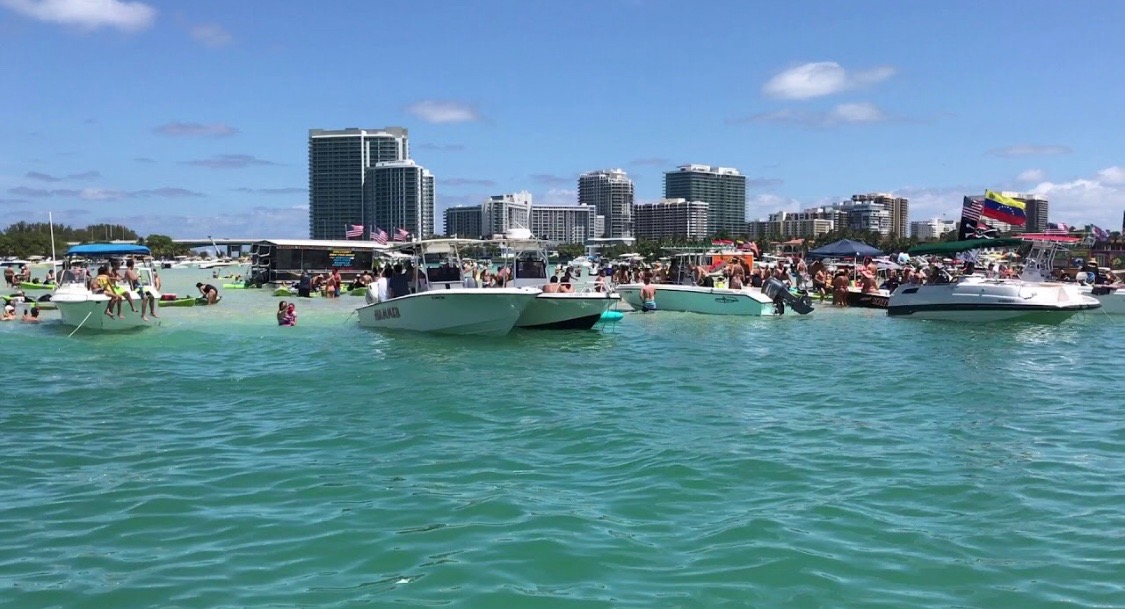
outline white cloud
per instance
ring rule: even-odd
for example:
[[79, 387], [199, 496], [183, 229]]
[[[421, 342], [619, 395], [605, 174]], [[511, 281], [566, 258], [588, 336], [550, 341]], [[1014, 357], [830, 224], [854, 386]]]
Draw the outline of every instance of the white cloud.
[[836, 62], [813, 62], [792, 68], [775, 75], [763, 85], [763, 93], [770, 97], [785, 99], [806, 99], [833, 94], [887, 80], [895, 74], [896, 70], [890, 66], [883, 66], [870, 69], [849, 72]]
[[225, 46], [232, 42], [233, 36], [220, 25], [216, 24], [201, 24], [189, 28], [190, 35], [198, 42], [210, 48], [217, 48]]
[[1049, 214], [1052, 221], [1060, 221], [1070, 224], [1082, 225], [1092, 223], [1111, 230], [1120, 227], [1122, 210], [1125, 210], [1125, 167], [1113, 166], [1098, 171], [1093, 177], [1077, 179], [1062, 183], [1043, 182], [1033, 188], [1031, 192], [1047, 196], [1050, 205]]
[[451, 123], [474, 122], [481, 118], [477, 111], [470, 105], [462, 102], [454, 101], [424, 100], [413, 103], [405, 109], [408, 113], [426, 122], [433, 123]]
[[559, 188], [551, 188], [542, 195], [540, 204], [551, 205], [577, 205], [577, 190], [573, 189]]
[[109, 27], [127, 31], [138, 31], [148, 28], [155, 20], [157, 12], [154, 8], [141, 2], [116, 0], [0, 0], [0, 5], [29, 17], [43, 21], [71, 25], [93, 30], [102, 27]]
[[1016, 179], [1019, 182], [1027, 183], [1032, 182], [1042, 182], [1045, 178], [1045, 172], [1041, 169], [1027, 169], [1019, 174]]
[[985, 155], [1004, 157], [1015, 157], [1046, 155], [1069, 154], [1072, 150], [1068, 146], [1055, 144], [1049, 145], [1025, 144], [1018, 144], [1009, 146], [994, 148], [986, 151]]
[[839, 104], [827, 111], [810, 111], [787, 108], [769, 112], [765, 112], [738, 119], [728, 120], [728, 124], [751, 123], [767, 123], [814, 128], [829, 128], [843, 125], [868, 124], [888, 121], [892, 118], [877, 105], [867, 102]]
[[177, 122], [163, 124], [154, 128], [153, 132], [160, 135], [171, 136], [206, 137], [224, 137], [236, 135], [240, 131], [229, 125], [221, 123], [203, 124], [191, 122]]

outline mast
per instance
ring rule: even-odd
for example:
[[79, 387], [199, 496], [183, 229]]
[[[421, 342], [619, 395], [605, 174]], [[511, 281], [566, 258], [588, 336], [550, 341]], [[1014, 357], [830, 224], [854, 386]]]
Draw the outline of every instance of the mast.
[[[53, 230], [53, 213], [49, 211], [49, 224], [50, 228], [51, 248], [52, 272], [54, 272], [57, 261], [56, 262], [56, 257], [55, 242]], [[58, 284], [58, 280], [56, 277], [56, 285]]]

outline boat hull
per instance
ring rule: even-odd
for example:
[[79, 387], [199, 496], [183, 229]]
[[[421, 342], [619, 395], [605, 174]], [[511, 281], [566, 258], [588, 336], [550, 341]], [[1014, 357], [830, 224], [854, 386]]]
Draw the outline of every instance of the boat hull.
[[855, 308], [870, 308], [886, 310], [889, 305], [889, 293], [885, 290], [881, 290], [876, 293], [866, 293], [861, 290], [855, 289], [848, 289], [847, 306]]
[[367, 305], [356, 309], [360, 327], [386, 330], [400, 330], [451, 335], [503, 336], [510, 332], [523, 312], [540, 292], [510, 288], [497, 289], [453, 289], [422, 292]]
[[543, 293], [534, 299], [521, 314], [516, 324], [518, 328], [535, 329], [590, 329], [600, 321], [603, 314], [620, 301], [620, 295], [608, 293]]
[[994, 322], [1020, 322], [1052, 325], [1061, 323], [1082, 312], [1097, 310], [1102, 305], [1092, 297], [1084, 296], [1074, 287], [1060, 284], [1028, 283], [1020, 281], [970, 279], [950, 284], [929, 284], [921, 286], [902, 286], [891, 296], [888, 309], [889, 316], [938, 321], [951, 321], [977, 323]]
[[76, 328], [80, 326], [82, 330], [105, 331], [119, 331], [151, 326], [154, 322], [151, 318], [146, 321], [141, 318], [141, 300], [134, 294], [134, 305], [138, 311], [132, 311], [127, 301], [121, 303], [121, 314], [125, 319], [109, 316], [104, 312], [109, 300], [106, 296], [92, 294], [84, 298], [80, 295], [58, 294], [51, 301], [59, 312], [63, 324]]
[[[656, 285], [656, 310], [686, 312], [715, 315], [772, 316], [776, 314], [775, 304], [762, 293], [755, 294], [748, 289], [736, 290], [677, 285]], [[643, 284], [625, 284], [617, 286], [616, 291], [627, 304], [636, 311], [643, 311], [643, 303], [640, 295]]]

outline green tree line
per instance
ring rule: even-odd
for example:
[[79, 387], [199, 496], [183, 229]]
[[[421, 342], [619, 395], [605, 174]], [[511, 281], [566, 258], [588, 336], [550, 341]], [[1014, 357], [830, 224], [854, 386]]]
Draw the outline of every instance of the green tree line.
[[[57, 224], [53, 226], [55, 254], [59, 256], [65, 254], [69, 243], [85, 243], [112, 240], [126, 240], [149, 246], [155, 257], [160, 258], [189, 254], [191, 249], [186, 246], [174, 244], [170, 236], [155, 234], [143, 238], [127, 226], [107, 224], [93, 224], [82, 228], [69, 226], [64, 224]], [[51, 227], [48, 223], [16, 222], [0, 232], [0, 256], [26, 258], [30, 256], [50, 256], [52, 252]]]

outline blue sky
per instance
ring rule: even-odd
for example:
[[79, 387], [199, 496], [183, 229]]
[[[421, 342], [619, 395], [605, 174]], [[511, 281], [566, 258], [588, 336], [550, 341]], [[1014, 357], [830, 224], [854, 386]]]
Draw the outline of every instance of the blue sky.
[[955, 215], [962, 195], [982, 193], [985, 188], [1041, 192], [1051, 199], [1051, 220], [1119, 228], [1125, 206], [1125, 71], [1120, 70], [1125, 2], [675, 2], [670, 0], [399, 2], [0, 0], [0, 223], [45, 220], [47, 211], [69, 224], [111, 221], [176, 236], [304, 236], [307, 232], [307, 128], [408, 126], [414, 158], [437, 176], [438, 208], [475, 203], [487, 195], [529, 189], [539, 202], [574, 203], [577, 174], [607, 167], [624, 167], [635, 181], [638, 200], [660, 199], [663, 172], [685, 162], [732, 166], [750, 176], [749, 218], [843, 199], [857, 192], [894, 192], [912, 199], [912, 219]]

